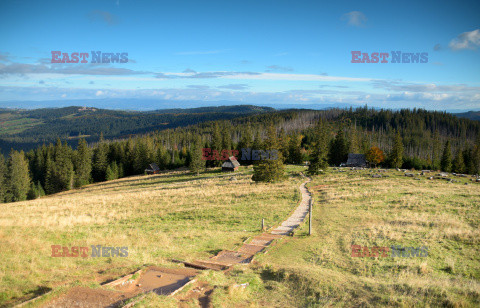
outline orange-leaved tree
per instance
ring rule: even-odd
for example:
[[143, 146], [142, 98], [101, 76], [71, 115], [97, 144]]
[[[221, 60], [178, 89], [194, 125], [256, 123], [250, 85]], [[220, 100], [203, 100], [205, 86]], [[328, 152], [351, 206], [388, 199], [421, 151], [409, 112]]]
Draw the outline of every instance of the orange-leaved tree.
[[384, 161], [385, 160], [385, 156], [382, 150], [375, 146], [373, 146], [368, 152], [366, 156], [366, 160], [375, 165], [375, 167], [380, 163]]

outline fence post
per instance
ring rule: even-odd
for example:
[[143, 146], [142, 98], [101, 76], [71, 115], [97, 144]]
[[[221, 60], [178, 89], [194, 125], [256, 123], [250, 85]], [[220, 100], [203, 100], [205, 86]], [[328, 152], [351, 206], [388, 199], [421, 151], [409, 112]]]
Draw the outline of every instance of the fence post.
[[312, 208], [313, 198], [311, 198], [309, 204], [309, 235], [311, 235], [312, 231]]
[[262, 218], [262, 225], [261, 230], [264, 231], [265, 230], [265, 226], [264, 228], [265, 225], [264, 222], [264, 218]]

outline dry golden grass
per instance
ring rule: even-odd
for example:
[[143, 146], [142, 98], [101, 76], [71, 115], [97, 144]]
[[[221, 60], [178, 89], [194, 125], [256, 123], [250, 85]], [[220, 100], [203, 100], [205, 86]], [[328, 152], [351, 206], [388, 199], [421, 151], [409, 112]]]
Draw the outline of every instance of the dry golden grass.
[[[205, 173], [197, 177], [184, 172], [173, 172], [159, 175], [131, 177], [89, 186], [31, 201], [5, 204], [0, 215], [0, 248], [2, 255], [0, 262], [0, 303], [10, 303], [33, 296], [40, 287], [55, 288], [64, 284], [70, 285], [76, 281], [84, 283], [100, 283], [127, 273], [145, 264], [151, 264], [172, 266], [171, 258], [190, 260], [201, 257], [209, 257], [224, 249], [233, 249], [247, 238], [260, 232], [261, 219], [265, 218], [269, 225], [278, 224], [295, 207], [299, 197], [297, 187], [301, 180], [298, 176], [274, 185], [252, 183], [250, 169], [243, 169], [244, 174], [234, 174], [237, 180], [230, 181], [231, 174], [226, 175], [216, 171]], [[60, 245], [68, 247], [98, 245], [128, 248], [128, 257], [96, 258], [52, 258], [51, 245]]]
[[[314, 235], [306, 236], [307, 224], [303, 225], [294, 237], [287, 237], [269, 249], [267, 254], [257, 256], [252, 267], [239, 266], [228, 274], [206, 271], [196, 278], [215, 287], [211, 300], [215, 307], [285, 307], [328, 306], [370, 307], [383, 306], [405, 307], [418, 306], [478, 307], [480, 303], [480, 210], [480, 185], [424, 180], [416, 181], [390, 169], [388, 178], [375, 179], [368, 176], [369, 171], [351, 172], [330, 171], [325, 175], [315, 177], [309, 185], [314, 195]], [[172, 266], [171, 258], [190, 260], [208, 257], [223, 249], [233, 249], [248, 237], [258, 233], [261, 218], [265, 218], [269, 226], [281, 223], [299, 202], [298, 186], [304, 180], [296, 175], [278, 184], [256, 184], [250, 181], [250, 174], [236, 175], [237, 181], [229, 181], [230, 175], [212, 172], [196, 177], [180, 172], [162, 175], [128, 178], [96, 185], [29, 202], [7, 204], [0, 216], [0, 249], [4, 252], [0, 261], [0, 290], [4, 304], [17, 298], [31, 296], [40, 285], [57, 290], [63, 284], [71, 285], [74, 280], [95, 286], [100, 282], [119, 276], [145, 264]], [[86, 246], [92, 245], [129, 246], [129, 258], [50, 258], [52, 244]], [[370, 247], [400, 245], [404, 247], [428, 246], [428, 257], [397, 258], [351, 258], [352, 244]], [[139, 303], [138, 307], [175, 306], [178, 300], [150, 295]], [[248, 283], [246, 289], [237, 289], [232, 285]], [[303, 168], [289, 166], [289, 173]]]
[[[328, 175], [316, 177], [309, 187], [319, 187], [312, 190], [316, 201], [314, 216], [314, 236], [307, 237], [305, 225], [295, 239], [290, 239], [283, 245], [275, 247], [266, 255], [259, 258], [259, 271], [267, 272], [276, 281], [288, 285], [299, 306], [337, 304], [349, 306], [435, 306], [476, 307], [480, 304], [480, 257], [478, 253], [480, 246], [480, 184], [448, 183], [442, 180], [430, 181], [423, 179], [419, 181], [404, 177], [399, 172], [389, 171], [390, 177], [377, 179], [368, 176], [369, 171], [359, 172], [341, 172], [331, 171]], [[352, 244], [370, 247], [377, 246], [428, 247], [428, 257], [415, 257], [359, 258], [351, 257]], [[277, 298], [274, 292], [263, 292], [261, 296], [268, 298]], [[283, 272], [283, 279], [278, 278], [278, 272]]]

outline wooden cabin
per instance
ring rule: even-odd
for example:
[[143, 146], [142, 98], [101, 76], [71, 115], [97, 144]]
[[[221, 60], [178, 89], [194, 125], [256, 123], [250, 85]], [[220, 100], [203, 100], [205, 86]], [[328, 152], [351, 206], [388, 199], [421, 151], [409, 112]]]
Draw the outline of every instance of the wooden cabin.
[[348, 155], [348, 159], [346, 163], [346, 166], [349, 167], [366, 167], [367, 165], [366, 159], [364, 154], [357, 154], [349, 153]]
[[145, 169], [145, 173], [148, 174], [158, 174], [160, 172], [160, 168], [159, 167], [156, 163], [153, 163], [149, 165], [149, 168]]
[[237, 171], [240, 165], [240, 164], [234, 156], [230, 156], [222, 165], [222, 171], [225, 172], [232, 172]]

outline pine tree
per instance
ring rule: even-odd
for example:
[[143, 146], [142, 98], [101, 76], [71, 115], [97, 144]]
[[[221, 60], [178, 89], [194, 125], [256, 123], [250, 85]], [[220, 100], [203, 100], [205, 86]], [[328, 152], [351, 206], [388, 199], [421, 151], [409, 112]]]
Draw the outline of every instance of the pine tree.
[[31, 187], [27, 195], [27, 199], [30, 200], [36, 199], [40, 197], [45, 195], [45, 192], [42, 187], [39, 181], [35, 185], [32, 181]]
[[397, 130], [394, 141], [394, 144], [392, 150], [391, 150], [389, 159], [392, 167], [395, 168], [399, 168], [402, 166], [403, 162], [403, 150], [404, 152], [402, 138], [399, 131]]
[[240, 150], [243, 148], [250, 148], [252, 147], [253, 139], [252, 132], [249, 126], [243, 130], [241, 139], [238, 145], [238, 150]]
[[466, 172], [466, 169], [463, 156], [463, 151], [462, 151], [459, 149], [456, 154], [452, 164], [452, 171], [462, 174]]
[[5, 159], [3, 155], [0, 150], [0, 203], [1, 203], [5, 202], [5, 198], [7, 193], [7, 185], [6, 181], [7, 173], [7, 167], [5, 163]]
[[354, 127], [353, 125], [353, 127], [350, 132], [349, 137], [350, 142], [349, 143], [349, 148], [351, 153], [359, 153], [360, 149], [360, 147], [358, 135], [356, 126], [356, 122]]
[[272, 151], [277, 151], [278, 157], [275, 159], [261, 159], [258, 163], [254, 165], [254, 173], [251, 180], [258, 182], [276, 182], [283, 179], [284, 175], [284, 169], [283, 160], [281, 156], [281, 152], [279, 150], [279, 143], [276, 134], [276, 130], [272, 123], [267, 130], [267, 138], [264, 143], [264, 150]]
[[441, 148], [440, 135], [438, 129], [436, 129], [433, 135], [432, 139], [432, 159], [433, 169], [439, 169], [440, 165], [440, 161], [441, 157], [440, 158]]
[[46, 183], [47, 192], [50, 194], [68, 190], [72, 188], [73, 184], [74, 175], [73, 164], [71, 160], [71, 148], [67, 144], [63, 145], [60, 140], [58, 140], [54, 150], [54, 157], [52, 162], [50, 159], [47, 172]]
[[472, 149], [471, 153], [472, 157], [472, 174], [480, 174], [480, 133], [477, 137], [476, 143], [475, 144]]
[[287, 161], [292, 164], [300, 164], [302, 163], [301, 142], [300, 136], [297, 134], [292, 134], [289, 141], [288, 146], [288, 156]]
[[196, 174], [198, 176], [200, 172], [201, 171], [205, 169], [205, 165], [206, 163], [207, 162], [202, 159], [202, 144], [201, 137], [197, 136], [195, 141], [192, 146], [190, 153], [191, 158], [189, 167], [191, 172]]
[[441, 163], [441, 170], [446, 172], [450, 172], [451, 171], [452, 163], [452, 158], [450, 142], [448, 139], [445, 144], [442, 156]]
[[233, 149], [232, 145], [231, 132], [231, 128], [229, 124], [225, 123], [223, 128], [222, 135], [222, 149], [229, 150]]
[[92, 160], [92, 154], [90, 148], [89, 149], [85, 139], [80, 139], [78, 145], [77, 149], [74, 155], [75, 159], [74, 160], [74, 168], [75, 172], [74, 187], [80, 187], [88, 184], [91, 182]]
[[[284, 162], [288, 160], [289, 154], [289, 144], [291, 140], [290, 139], [286, 134], [284, 128], [282, 127], [279, 134], [279, 145], [280, 149], [279, 149], [282, 154], [282, 156], [284, 160]], [[300, 147], [299, 150], [300, 152]]]
[[106, 170], [108, 166], [107, 152], [107, 148], [105, 144], [101, 142], [94, 150], [93, 158], [92, 173], [93, 179], [96, 183], [97, 182], [105, 181], [106, 177]]
[[[223, 140], [218, 123], [216, 122], [215, 121], [212, 133], [211, 149], [213, 153], [214, 149], [216, 151], [220, 154], [222, 150], [222, 146]], [[223, 162], [218, 160], [212, 160], [214, 161], [210, 161], [211, 166], [220, 166]]]
[[149, 153], [148, 146], [145, 140], [140, 139], [139, 141], [138, 139], [135, 147], [134, 166], [134, 170], [135, 174], [142, 174], [146, 168], [151, 162], [149, 157]]
[[26, 159], [23, 151], [18, 152], [13, 150], [10, 154], [8, 165], [8, 190], [10, 201], [21, 201], [26, 200], [28, 192], [30, 188], [30, 178], [29, 174], [28, 163]]
[[114, 180], [119, 178], [119, 168], [115, 160], [113, 162], [109, 164], [106, 170], [106, 179], [107, 181]]
[[255, 133], [255, 135], [252, 146], [252, 149], [259, 150], [261, 150], [263, 146], [263, 141], [260, 135], [260, 131], [258, 129]]
[[308, 170], [308, 175], [317, 175], [325, 171], [328, 167], [328, 161], [327, 132], [325, 123], [321, 119], [317, 124], [315, 128], [315, 141], [313, 149], [312, 158], [309, 165]]
[[169, 156], [168, 152], [165, 147], [161, 144], [160, 144], [157, 149], [156, 162], [157, 162], [160, 169], [163, 170], [167, 169], [168, 167]]
[[336, 136], [331, 145], [329, 153], [329, 160], [331, 165], [335, 165], [337, 166], [344, 162], [346, 162], [348, 154], [348, 147], [344, 132], [342, 128], [341, 127], [338, 131]]

